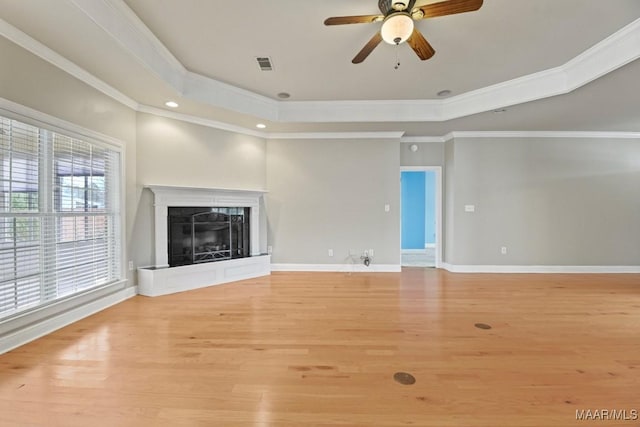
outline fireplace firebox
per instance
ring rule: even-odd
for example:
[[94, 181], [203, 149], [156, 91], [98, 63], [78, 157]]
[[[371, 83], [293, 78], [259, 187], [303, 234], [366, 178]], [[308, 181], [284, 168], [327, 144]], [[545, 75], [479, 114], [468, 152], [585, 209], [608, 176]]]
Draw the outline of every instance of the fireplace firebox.
[[250, 207], [168, 207], [168, 260], [171, 267], [248, 257], [251, 253], [250, 246]]

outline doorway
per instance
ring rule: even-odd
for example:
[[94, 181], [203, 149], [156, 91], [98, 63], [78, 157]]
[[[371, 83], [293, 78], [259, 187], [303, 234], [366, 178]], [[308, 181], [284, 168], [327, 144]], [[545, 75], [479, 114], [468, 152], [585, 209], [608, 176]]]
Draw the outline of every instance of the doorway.
[[441, 247], [441, 167], [402, 167], [401, 172], [401, 265], [405, 267], [440, 267], [442, 254]]

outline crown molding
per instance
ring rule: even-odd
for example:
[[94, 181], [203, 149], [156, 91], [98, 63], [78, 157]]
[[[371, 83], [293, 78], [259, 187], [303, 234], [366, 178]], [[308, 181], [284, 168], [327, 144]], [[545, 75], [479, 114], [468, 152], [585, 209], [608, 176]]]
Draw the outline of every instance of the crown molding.
[[76, 124], [20, 104], [4, 98], [0, 97], [0, 113], [8, 117], [21, 121], [32, 124], [82, 139], [88, 139], [95, 143], [102, 145], [107, 144], [111, 149], [115, 149], [121, 152], [126, 143], [113, 137]]
[[138, 102], [129, 97], [77, 65], [7, 22], [0, 18], [0, 35], [39, 57], [113, 99], [134, 110], [138, 108]]
[[558, 138], [567, 139], [571, 138], [576, 139], [640, 139], [640, 132], [618, 132], [612, 131], [608, 132], [598, 131], [456, 131], [440, 136], [418, 136], [404, 137], [400, 138], [400, 143], [443, 143], [455, 139], [484, 138], [488, 139], [507, 138]]
[[279, 101], [275, 100], [229, 84], [223, 83], [213, 79], [191, 72], [187, 72], [185, 79], [183, 96], [189, 99], [249, 115], [271, 121], [279, 121], [278, 112]]
[[[564, 64], [560, 66], [445, 99], [427, 100], [316, 101], [279, 101], [188, 71], [122, 0], [69, 0], [147, 68], [185, 98], [275, 122], [400, 122], [423, 121], [440, 122], [535, 100], [568, 93], [640, 57], [640, 19], [636, 20]], [[134, 109], [138, 109], [138, 103], [4, 21], [0, 20], [0, 34], [109, 96]], [[240, 133], [250, 132], [245, 129]]]
[[[584, 84], [621, 66], [640, 57], [640, 18], [583, 53], [563, 66], [443, 100], [286, 102], [278, 101], [187, 71], [155, 37], [121, 0], [70, 0], [76, 5], [81, 4], [84, 10], [106, 10], [111, 18], [119, 23], [119, 16], [126, 16], [137, 30], [138, 37], [155, 39], [149, 43], [162, 64], [181, 75], [185, 84], [183, 89], [200, 101], [212, 103], [214, 98], [225, 100], [224, 108], [245, 110], [255, 116], [277, 121], [341, 122], [346, 121], [434, 121], [449, 120], [448, 116], [455, 110], [462, 111], [465, 102], [479, 105], [483, 103], [483, 99], [498, 98], [505, 102], [510, 85], [518, 84], [521, 88], [552, 89], [553, 83], [564, 80], [559, 74], [572, 75], [573, 84], [563, 83], [565, 87], [573, 87], [580, 82]], [[442, 136], [417, 136], [405, 137], [403, 131], [381, 132], [315, 132], [269, 133], [227, 123], [140, 104], [0, 18], [0, 35], [4, 37], [122, 104], [136, 111], [231, 132], [267, 139], [391, 139], [403, 143], [441, 143], [457, 138], [589, 138], [612, 139], [640, 139], [640, 132], [597, 132], [511, 131], [452, 132]], [[496, 108], [504, 104], [489, 104], [485, 102], [483, 108]], [[601, 62], [595, 58], [601, 55], [609, 59]], [[585, 69], [591, 69], [594, 73], [584, 73]]]
[[443, 100], [372, 100], [368, 101], [280, 101], [278, 107], [279, 114], [278, 119], [283, 122], [417, 122], [423, 121], [434, 122], [449, 120], [445, 117]]
[[144, 105], [140, 105], [137, 111], [171, 119], [199, 125], [207, 127], [261, 138], [268, 140], [317, 140], [348, 139], [352, 140], [359, 139], [384, 139], [393, 140], [402, 143], [442, 143], [456, 139], [464, 139], [531, 138], [596, 139], [640, 139], [640, 132], [566, 131], [454, 131], [441, 136], [403, 136], [405, 131], [353, 132], [270, 132], [253, 130], [240, 126], [171, 111]]
[[253, 115], [262, 119], [283, 122], [319, 122], [444, 121], [570, 92], [640, 57], [640, 18], [564, 64], [560, 66], [469, 92], [443, 100], [395, 100], [349, 101], [279, 101], [187, 71], [126, 4], [123, 0], [71, 0], [74, 4], [152, 71], [163, 79], [185, 97], [241, 113]]
[[403, 131], [358, 132], [294, 132], [272, 133], [250, 129], [240, 126], [190, 115], [179, 113], [145, 105], [141, 105], [137, 108], [137, 112], [151, 114], [157, 116], [194, 124], [225, 131], [267, 139], [296, 139], [300, 140], [309, 139], [388, 139], [399, 140], [405, 132]]
[[70, 2], [131, 54], [144, 66], [180, 94], [182, 94], [187, 70], [125, 3], [121, 0], [70, 0]]
[[157, 116], [171, 119], [194, 124], [225, 131], [262, 138], [268, 138], [268, 133], [246, 128], [244, 127], [227, 123], [213, 120], [191, 115], [179, 113], [145, 105], [140, 105], [137, 110], [138, 112], [151, 114]]
[[268, 139], [387, 139], [400, 140], [405, 131], [381, 131], [379, 132], [307, 132], [273, 133], [268, 133], [266, 137]]
[[587, 139], [640, 139], [640, 132], [613, 132], [591, 131], [454, 131], [442, 137], [444, 142], [451, 139], [472, 138], [562, 138]]
[[640, 19], [638, 19], [614, 33], [569, 61], [564, 66], [564, 70], [567, 75], [568, 92], [572, 91], [629, 63], [640, 57]]
[[126, 4], [123, 0], [70, 0], [73, 4], [131, 54], [140, 63], [177, 92], [182, 97], [268, 120], [278, 120], [278, 101], [187, 70]]
[[400, 140], [401, 143], [442, 143], [446, 141], [445, 136], [411, 136], [409, 137], [402, 137]]

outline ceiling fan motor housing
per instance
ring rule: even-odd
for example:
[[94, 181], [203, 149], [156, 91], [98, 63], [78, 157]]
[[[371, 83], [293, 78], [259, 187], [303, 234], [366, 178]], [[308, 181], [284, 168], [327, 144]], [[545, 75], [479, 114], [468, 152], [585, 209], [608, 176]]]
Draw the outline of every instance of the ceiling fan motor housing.
[[410, 10], [414, 5], [416, 0], [379, 0], [379, 9], [385, 16], [391, 12], [395, 11]]

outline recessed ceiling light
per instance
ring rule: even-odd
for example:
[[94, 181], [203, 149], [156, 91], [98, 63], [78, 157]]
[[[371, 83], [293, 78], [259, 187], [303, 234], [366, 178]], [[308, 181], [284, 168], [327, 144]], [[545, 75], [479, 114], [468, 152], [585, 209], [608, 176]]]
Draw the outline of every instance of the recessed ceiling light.
[[281, 99], [286, 99], [290, 98], [291, 95], [290, 94], [285, 92], [282, 92], [277, 94], [277, 97]]
[[507, 109], [503, 108], [499, 109], [493, 110], [493, 113], [503, 113], [507, 111]]
[[260, 129], [265, 129], [267, 126], [266, 125], [262, 123], [259, 123], [255, 126]]
[[442, 90], [437, 93], [437, 96], [442, 97], [444, 97], [449, 95], [453, 92], [451, 90], [445, 89], [446, 90]]
[[176, 108], [180, 105], [174, 101], [168, 101], [164, 104], [168, 107], [172, 108]]

